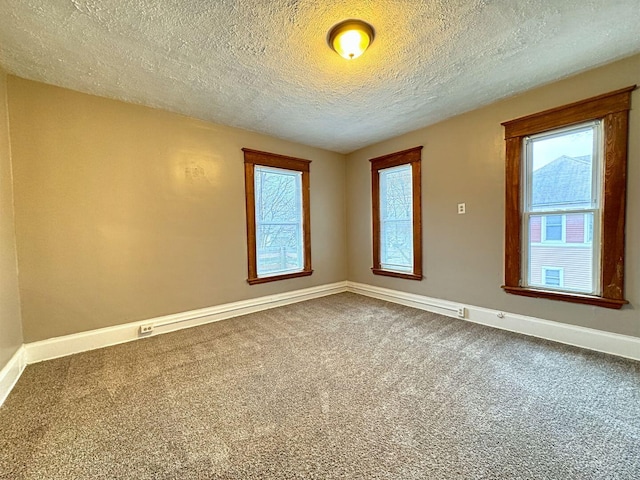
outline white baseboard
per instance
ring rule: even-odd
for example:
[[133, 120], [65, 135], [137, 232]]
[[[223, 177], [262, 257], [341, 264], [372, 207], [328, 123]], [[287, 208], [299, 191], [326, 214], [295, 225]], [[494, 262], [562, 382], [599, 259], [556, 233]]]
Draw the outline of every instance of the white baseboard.
[[8, 362], [0, 371], [0, 407], [2, 405], [17, 382], [26, 366], [26, 359], [24, 347], [22, 346], [18, 348], [18, 349]]
[[442, 300], [414, 294], [353, 282], [347, 282], [347, 291], [453, 317], [460, 318], [457, 314], [459, 308], [465, 308], [464, 320], [518, 333], [554, 341], [561, 343], [628, 358], [640, 361], [640, 338], [636, 337], [611, 333], [589, 328], [576, 326], [532, 317]]
[[[155, 335], [192, 327], [311, 299], [347, 291], [347, 281], [271, 295], [190, 311], [99, 329], [49, 339], [25, 344], [26, 356], [26, 362], [30, 364], [91, 350], [127, 342]], [[153, 325], [153, 333], [142, 336], [139, 331], [141, 325]]]
[[[346, 281], [241, 301], [135, 322], [24, 344], [0, 371], [0, 404], [1, 406], [25, 368], [29, 364], [170, 332], [311, 299], [347, 291], [457, 318], [459, 309], [464, 308], [465, 320], [501, 329], [624, 357], [640, 361], [640, 338], [622, 335], [494, 310], [353, 282]], [[152, 335], [140, 336], [140, 325], [153, 325]]]
[[446, 316], [457, 317], [457, 312], [458, 308], [464, 306], [457, 303], [405, 292], [393, 290], [375, 286], [347, 281], [347, 288], [350, 292], [375, 298], [441, 314]]

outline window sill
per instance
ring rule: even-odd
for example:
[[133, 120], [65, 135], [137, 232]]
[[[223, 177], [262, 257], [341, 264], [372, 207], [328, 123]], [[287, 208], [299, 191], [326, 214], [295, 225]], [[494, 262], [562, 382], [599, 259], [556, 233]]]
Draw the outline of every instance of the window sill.
[[538, 289], [507, 286], [501, 286], [508, 293], [517, 295], [530, 297], [564, 301], [574, 303], [591, 305], [614, 309], [619, 309], [629, 301], [622, 299], [614, 299], [582, 294], [561, 292]]
[[423, 277], [421, 274], [405, 273], [386, 270], [373, 268], [372, 269], [373, 274], [378, 275], [407, 279], [420, 281]]
[[266, 283], [275, 281], [282, 280], [297, 278], [306, 276], [310, 276], [313, 272], [313, 270], [305, 270], [301, 271], [292, 273], [263, 277], [255, 278], [248, 278], [247, 282], [251, 285]]

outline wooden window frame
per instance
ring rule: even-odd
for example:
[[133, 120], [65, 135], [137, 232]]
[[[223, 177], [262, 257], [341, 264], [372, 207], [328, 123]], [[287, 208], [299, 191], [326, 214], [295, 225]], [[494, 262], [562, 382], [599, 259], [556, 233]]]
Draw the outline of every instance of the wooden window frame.
[[[413, 280], [422, 280], [422, 226], [421, 203], [421, 152], [423, 145], [413, 148], [375, 158], [371, 159], [372, 199], [373, 245], [373, 265], [372, 269], [373, 274]], [[380, 170], [400, 166], [410, 164], [412, 173], [412, 189], [413, 201], [412, 205], [413, 239], [413, 273], [407, 273], [381, 269], [381, 252], [380, 237], [381, 233], [380, 218]]]
[[[637, 87], [633, 86], [502, 123], [505, 129], [506, 153], [505, 254], [505, 284], [501, 287], [508, 293], [531, 297], [544, 298], [617, 309], [628, 303], [624, 298], [624, 268], [627, 153], [628, 145], [628, 122], [632, 91]], [[600, 257], [600, 295], [588, 295], [553, 291], [521, 286], [522, 264], [522, 190], [523, 146], [525, 137], [593, 120], [603, 121], [603, 188]]]
[[[246, 220], [247, 234], [248, 272], [247, 282], [251, 285], [259, 284], [281, 280], [310, 276], [313, 272], [311, 262], [310, 204], [310, 186], [309, 173], [311, 161], [303, 159], [244, 148], [242, 148], [244, 155], [245, 177]], [[301, 172], [302, 202], [302, 218], [304, 258], [304, 268], [300, 271], [276, 275], [259, 277], [257, 273], [256, 223], [255, 212], [255, 165], [284, 169], [285, 170]]]

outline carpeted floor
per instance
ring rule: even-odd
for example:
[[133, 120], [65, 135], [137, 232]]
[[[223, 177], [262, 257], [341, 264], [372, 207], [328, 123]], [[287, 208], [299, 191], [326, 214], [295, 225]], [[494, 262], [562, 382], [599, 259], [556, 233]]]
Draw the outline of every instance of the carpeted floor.
[[383, 479], [640, 479], [640, 363], [555, 344], [347, 293], [270, 310], [209, 325], [29, 366], [0, 411], [0, 479]]

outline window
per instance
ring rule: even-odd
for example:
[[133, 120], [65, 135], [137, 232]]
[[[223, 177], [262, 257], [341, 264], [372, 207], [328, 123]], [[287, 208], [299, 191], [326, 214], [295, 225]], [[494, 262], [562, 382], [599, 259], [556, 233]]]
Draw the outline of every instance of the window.
[[373, 235], [373, 274], [418, 280], [422, 279], [421, 200], [421, 146], [381, 157], [371, 159], [372, 179]]
[[309, 165], [311, 161], [242, 148], [244, 154], [248, 260], [248, 283], [255, 284], [296, 277], [312, 275], [311, 262], [309, 199]]
[[550, 287], [564, 287], [564, 270], [561, 268], [543, 267], [542, 270], [543, 285]]
[[628, 118], [631, 94], [635, 86], [504, 123], [506, 143], [506, 194], [505, 291], [514, 294], [562, 300], [618, 309], [627, 302], [623, 297], [624, 277], [624, 244]]
[[[599, 258], [598, 245], [584, 245], [585, 217], [589, 216], [599, 219], [600, 213], [602, 156], [601, 152], [602, 122], [596, 121], [525, 137], [523, 141], [523, 226], [530, 225], [529, 229], [523, 228], [524, 243], [522, 267], [524, 276], [520, 286], [543, 286], [560, 287], [560, 284], [546, 282], [544, 277], [539, 281], [535, 274], [544, 261], [567, 269], [563, 290], [593, 295], [598, 293], [597, 263]], [[541, 245], [537, 241], [537, 235], [532, 226], [531, 217], [541, 218], [542, 230]]]
[[545, 242], [563, 242], [565, 238], [564, 215], [547, 215], [542, 218], [544, 226], [543, 231], [544, 233], [542, 241]]

